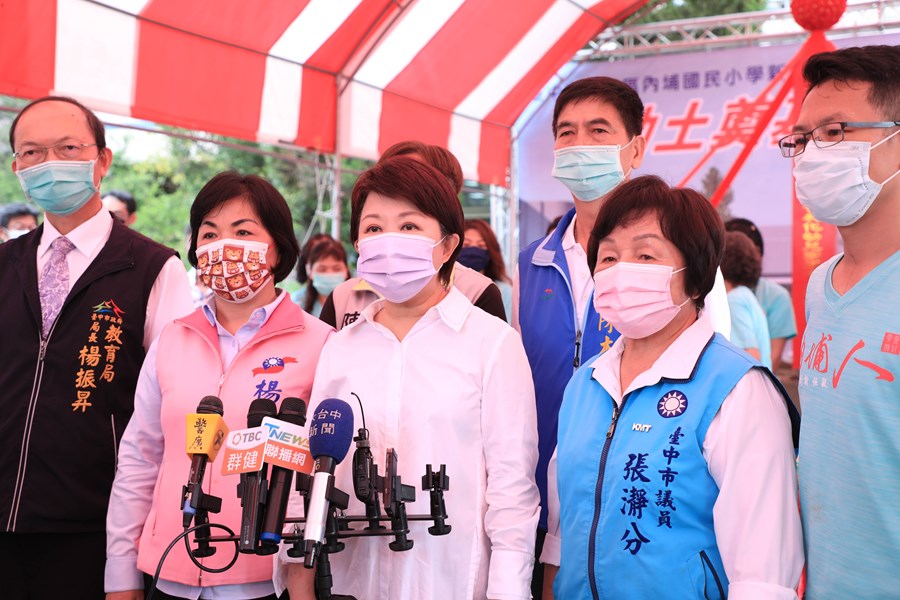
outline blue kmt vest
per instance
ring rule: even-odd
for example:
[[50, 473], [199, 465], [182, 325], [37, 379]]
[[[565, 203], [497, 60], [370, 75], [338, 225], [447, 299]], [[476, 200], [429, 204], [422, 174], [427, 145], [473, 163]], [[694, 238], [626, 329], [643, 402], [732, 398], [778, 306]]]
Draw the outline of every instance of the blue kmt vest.
[[628, 393], [618, 414], [614, 400], [593, 377], [592, 367], [580, 368], [567, 388], [559, 417], [558, 476], [561, 516], [561, 568], [554, 584], [554, 597], [569, 600], [591, 599], [662, 598], [669, 600], [726, 598], [728, 583], [716, 542], [712, 514], [719, 490], [702, 455], [703, 440], [713, 419], [728, 394], [750, 369], [762, 366], [716, 333], [701, 355], [689, 380], [664, 380], [655, 385]]
[[566, 385], [584, 357], [592, 357], [609, 348], [620, 335], [610, 325], [602, 320], [589, 301], [582, 323], [576, 322], [574, 301], [562, 239], [575, 214], [573, 208], [561, 220], [554, 232], [547, 237], [532, 243], [519, 254], [519, 299], [518, 316], [523, 343], [532, 371], [535, 388], [538, 424], [539, 452], [536, 475], [541, 501], [540, 528], [547, 528], [547, 467], [557, 443], [558, 414]]

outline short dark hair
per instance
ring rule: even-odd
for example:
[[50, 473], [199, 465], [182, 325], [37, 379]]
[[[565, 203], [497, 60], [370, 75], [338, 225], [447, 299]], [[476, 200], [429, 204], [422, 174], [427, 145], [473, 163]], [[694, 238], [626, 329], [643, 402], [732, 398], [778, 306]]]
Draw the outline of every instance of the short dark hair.
[[197, 259], [196, 255], [198, 232], [203, 219], [211, 212], [232, 199], [243, 198], [250, 204], [261, 221], [262, 225], [273, 239], [278, 255], [278, 264], [270, 267], [275, 283], [285, 279], [293, 269], [300, 251], [298, 242], [294, 234], [292, 215], [285, 199], [272, 184], [260, 177], [253, 175], [242, 175], [235, 171], [225, 171], [214, 176], [199, 192], [190, 209], [191, 238], [188, 258], [192, 266], [197, 266]]
[[478, 232], [485, 242], [486, 248], [490, 258], [490, 261], [484, 271], [484, 275], [495, 281], [504, 281], [511, 283], [507, 274], [502, 252], [498, 241], [495, 234], [489, 224], [483, 220], [479, 219], [471, 219], [464, 222], [464, 230], [473, 229]]
[[71, 104], [79, 108], [83, 113], [86, 119], [88, 127], [92, 130], [94, 138], [98, 151], [106, 148], [105, 133], [105, 129], [103, 124], [93, 112], [74, 98], [62, 96], [47, 96], [35, 100], [31, 102], [20, 111], [11, 124], [9, 132], [9, 141], [10, 147], [15, 153], [15, 132], [19, 121], [26, 112], [35, 105], [47, 102], [63, 102]]
[[436, 219], [440, 226], [442, 236], [457, 234], [460, 242], [448, 260], [439, 271], [441, 281], [448, 285], [453, 267], [461, 248], [464, 235], [464, 220], [461, 205], [447, 178], [427, 164], [406, 156], [399, 156], [380, 161], [360, 176], [352, 190], [350, 232], [351, 242], [355, 244], [359, 238], [359, 229], [362, 211], [369, 193], [376, 193], [391, 198], [398, 198], [411, 203], [424, 214]]
[[672, 188], [659, 177], [647, 175], [634, 178], [617, 186], [603, 203], [592, 231], [588, 246], [588, 262], [592, 273], [596, 267], [599, 243], [618, 227], [628, 225], [648, 214], [655, 214], [659, 222], [660, 229], [665, 238], [675, 245], [685, 260], [685, 292], [692, 297], [698, 310], [703, 308], [705, 298], [713, 288], [717, 270], [724, 252], [724, 226], [717, 212], [703, 195], [691, 188]]
[[420, 156], [423, 161], [436, 169], [448, 178], [458, 194], [462, 191], [464, 181], [461, 166], [457, 158], [447, 149], [441, 146], [427, 144], [413, 140], [406, 140], [392, 145], [382, 153], [379, 162], [398, 156], [416, 154]]
[[749, 237], [740, 231], [727, 231], [725, 235], [725, 253], [720, 266], [725, 280], [734, 285], [743, 286], [754, 289], [758, 283], [761, 273], [761, 260], [757, 248]]
[[764, 253], [764, 242], [760, 231], [756, 225], [751, 221], [745, 218], [733, 218], [724, 223], [726, 231], [737, 231], [745, 234], [753, 242], [761, 257]]
[[0, 227], [6, 228], [12, 218], [26, 216], [32, 216], [37, 220], [39, 213], [35, 208], [23, 203], [11, 203], [0, 208]]
[[103, 197], [111, 196], [126, 204], [126, 209], [129, 215], [133, 215], [137, 209], [136, 202], [132, 194], [126, 191], [115, 189], [107, 192], [103, 194]]
[[834, 51], [816, 54], [809, 58], [803, 70], [803, 77], [808, 83], [807, 95], [815, 87], [829, 81], [844, 83], [856, 81], [870, 83], [871, 87], [868, 94], [868, 100], [871, 105], [882, 112], [884, 117], [889, 120], [900, 120], [900, 45], [869, 45], [871, 46], [852, 47]]
[[621, 118], [630, 137], [642, 134], [644, 106], [637, 92], [631, 87], [618, 79], [602, 76], [580, 79], [566, 86], [557, 97], [553, 113], [552, 128], [554, 139], [557, 133], [559, 116], [563, 109], [570, 104], [586, 100], [595, 100], [607, 103], [614, 107]]

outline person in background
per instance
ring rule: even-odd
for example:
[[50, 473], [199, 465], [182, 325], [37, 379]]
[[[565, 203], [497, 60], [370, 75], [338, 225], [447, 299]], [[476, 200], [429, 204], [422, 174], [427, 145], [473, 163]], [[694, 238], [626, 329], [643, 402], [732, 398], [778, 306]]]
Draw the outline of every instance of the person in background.
[[12, 165], [27, 199], [45, 211], [44, 223], [35, 230], [0, 245], [0, 311], [4, 324], [4, 341], [0, 345], [0, 532], [0, 555], [4, 600], [59, 598], [94, 600], [103, 597], [103, 566], [106, 546], [105, 519], [119, 442], [132, 413], [135, 386], [146, 350], [168, 322], [191, 311], [191, 302], [183, 265], [175, 252], [122, 225], [103, 208], [99, 188], [114, 158], [106, 144], [104, 126], [96, 115], [75, 99], [45, 96], [25, 106], [12, 122], [8, 138], [14, 155]]
[[752, 598], [756, 600], [795, 600], [805, 558], [797, 496], [794, 443], [800, 416], [771, 372], [716, 332], [701, 313], [724, 251], [724, 227], [715, 209], [695, 190], [671, 188], [658, 177], [642, 176], [621, 185], [606, 199], [589, 238], [588, 261], [595, 278], [594, 306], [621, 334], [610, 350], [586, 362], [568, 382], [559, 416], [558, 446], [551, 462], [550, 525], [542, 561], [560, 568], [548, 567], [544, 597], [563, 600], [698, 599]]
[[[754, 293], [765, 314], [771, 342], [771, 353], [773, 368], [777, 373], [782, 362], [782, 355], [787, 342], [797, 335], [796, 319], [790, 294], [786, 288], [772, 279], [760, 276], [756, 286], [751, 289]], [[764, 242], [760, 231], [755, 224], [745, 218], [733, 218], [725, 223], [726, 231], [740, 231], [749, 237], [756, 247], [761, 261], [764, 250]]]
[[[106, 600], [139, 600], [166, 547], [183, 529], [179, 497], [191, 460], [184, 450], [185, 415], [194, 412], [200, 399], [211, 393], [221, 398], [226, 416], [235, 430], [254, 399], [265, 398], [278, 402], [287, 397], [309, 398], [319, 354], [332, 329], [301, 310], [276, 284], [290, 275], [299, 253], [288, 205], [280, 193], [264, 179], [231, 171], [217, 174], [199, 192], [190, 210], [191, 246], [188, 255], [204, 283], [216, 291], [211, 302], [168, 325], [150, 349], [142, 367], [134, 399], [135, 412], [122, 440], [107, 521]], [[273, 599], [272, 557], [240, 554], [234, 566], [222, 573], [203, 573], [189, 558], [182, 545], [165, 560], [155, 598], [208, 598]], [[235, 493], [236, 477], [225, 477], [218, 465], [209, 465], [203, 485], [205, 491], [222, 497], [222, 510], [211, 519], [234, 527], [241, 521], [241, 504]]]
[[721, 267], [725, 283], [731, 317], [731, 340], [733, 344], [743, 349], [767, 367], [772, 370], [770, 336], [764, 312], [752, 291], [759, 280], [761, 269], [761, 263], [759, 254], [750, 238], [738, 231], [729, 231], [725, 237], [725, 252]]
[[310, 275], [307, 268], [310, 250], [321, 241], [325, 240], [334, 239], [326, 233], [315, 233], [309, 237], [302, 247], [295, 273], [295, 277], [298, 283], [305, 285], [310, 279]]
[[[575, 207], [564, 215], [554, 231], [546, 237], [532, 243], [520, 253], [513, 285], [513, 306], [511, 323], [521, 334], [534, 377], [538, 415], [539, 459], [536, 477], [543, 501], [538, 536], [537, 556], [546, 530], [547, 467], [557, 438], [557, 417], [565, 385], [584, 359], [610, 349], [619, 333], [594, 310], [591, 300], [594, 287], [586, 252], [591, 230], [605, 198], [642, 165], [646, 142], [642, 134], [644, 106], [636, 91], [624, 82], [608, 77], [591, 77], [578, 80], [565, 87], [556, 99], [553, 116], [554, 157], [553, 174], [571, 193]], [[724, 286], [717, 275], [717, 284], [705, 305], [704, 318], [711, 318], [715, 329], [727, 335], [730, 322]], [[532, 589], [535, 598], [540, 600], [543, 570], [536, 569]]]
[[900, 290], [900, 46], [850, 47], [810, 57], [802, 72], [809, 87], [792, 133], [778, 143], [784, 156], [792, 159], [797, 200], [819, 221], [837, 226], [845, 250], [822, 264], [811, 274], [806, 292], [806, 320], [799, 377], [799, 391], [803, 415], [800, 450], [799, 479], [807, 559], [807, 599], [858, 598], [897, 598], [900, 567], [900, 515], [895, 504], [900, 495], [900, 316], [897, 306]]
[[103, 195], [102, 200], [104, 208], [110, 212], [115, 218], [128, 227], [132, 227], [137, 218], [137, 207], [136, 202], [132, 194], [126, 191], [120, 190], [112, 190]]
[[[339, 330], [358, 319], [363, 309], [379, 297], [376, 291], [361, 277], [354, 277], [337, 287], [324, 304], [319, 318]], [[458, 196], [463, 186], [463, 179], [461, 167], [455, 156], [445, 148], [414, 141], [405, 141], [394, 144], [385, 151], [378, 162], [399, 156], [408, 156], [434, 168], [448, 180]], [[451, 276], [452, 285], [460, 289], [467, 298], [476, 306], [505, 321], [507, 317], [503, 304], [502, 294], [497, 286], [487, 276], [455, 262]]]
[[308, 275], [307, 283], [292, 295], [292, 299], [306, 311], [316, 317], [320, 315], [323, 303], [336, 287], [348, 279], [350, 275], [347, 260], [346, 250], [339, 241], [328, 236], [319, 239], [310, 247], [305, 257], [306, 263], [298, 266], [298, 272], [301, 266]]
[[504, 308], [507, 314], [511, 314], [512, 292], [511, 282], [508, 276], [500, 247], [495, 235], [488, 223], [479, 219], [465, 220], [465, 234], [461, 251], [457, 262], [478, 272], [490, 278], [499, 289], [503, 298]]
[[11, 239], [15, 239], [37, 228], [39, 212], [33, 207], [27, 204], [21, 203], [13, 203], [0, 207], [0, 242], [4, 242]]
[[[337, 333], [322, 350], [311, 400], [312, 407], [324, 398], [351, 398], [355, 393], [364, 407], [373, 455], [384, 456], [387, 448], [395, 448], [399, 456], [398, 473], [406, 482], [420, 481], [425, 463], [446, 464], [452, 486], [444, 497], [452, 531], [447, 536], [431, 537], [423, 526], [410, 522], [414, 547], [405, 552], [391, 552], [384, 538], [356, 538], [330, 557], [335, 593], [373, 600], [528, 600], [539, 496], [534, 481], [536, 434], [533, 389], [526, 358], [518, 335], [506, 324], [475, 307], [449, 280], [464, 232], [462, 208], [446, 178], [430, 166], [401, 155], [381, 162], [361, 175], [352, 192], [351, 238], [359, 253], [358, 273], [378, 290], [380, 297], [364, 309], [360, 318]], [[298, 564], [282, 565], [277, 580], [283, 582], [286, 574], [292, 600], [313, 598], [313, 571]], [[351, 460], [344, 460], [335, 471], [335, 487], [345, 490], [353, 489]], [[417, 501], [406, 504], [409, 514], [430, 512], [428, 493], [417, 493]], [[365, 514], [365, 506], [351, 495], [349, 514]], [[354, 422], [361, 425], [361, 416], [354, 402]]]

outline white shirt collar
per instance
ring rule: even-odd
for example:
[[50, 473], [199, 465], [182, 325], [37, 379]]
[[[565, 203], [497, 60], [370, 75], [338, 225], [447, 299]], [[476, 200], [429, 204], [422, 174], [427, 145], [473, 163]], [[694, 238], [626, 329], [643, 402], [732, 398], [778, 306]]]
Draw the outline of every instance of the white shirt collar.
[[[446, 296], [436, 305], [430, 308], [426, 312], [413, 327], [410, 333], [437, 320], [441, 320], [455, 331], [460, 331], [473, 307], [468, 298], [454, 286], [451, 286]], [[373, 302], [362, 311], [359, 319], [343, 329], [353, 328], [363, 321], [367, 321], [377, 328], [382, 329], [375, 321], [375, 316], [384, 306], [388, 300], [381, 298]]]
[[[258, 330], [268, 321], [275, 309], [282, 301], [286, 294], [276, 288], [276, 299], [270, 303], [254, 310], [247, 323], [254, 326]], [[202, 306], [203, 312], [210, 324], [214, 326], [219, 327], [216, 316], [215, 301], [215, 294], [212, 295], [206, 303]]]
[[[64, 236], [75, 246], [75, 248], [85, 256], [90, 257], [94, 256], [98, 249], [108, 238], [113, 225], [113, 218], [109, 212], [100, 208], [97, 213]], [[37, 253], [39, 258], [49, 251], [52, 243], [62, 235], [53, 225], [49, 219], [45, 218], [43, 231]]]
[[567, 252], [574, 248], [575, 246], [579, 246], [575, 238], [575, 224], [577, 219], [577, 215], [573, 215], [573, 217], [566, 229], [561, 242], [563, 250]]
[[708, 319], [699, 318], [676, 338], [648, 370], [638, 375], [624, 392], [620, 391], [620, 372], [621, 356], [628, 340], [621, 336], [609, 350], [595, 359], [590, 365], [593, 369], [592, 378], [599, 382], [613, 397], [622, 396], [635, 389], [654, 385], [663, 379], [686, 380], [691, 378], [698, 360], [714, 333]]

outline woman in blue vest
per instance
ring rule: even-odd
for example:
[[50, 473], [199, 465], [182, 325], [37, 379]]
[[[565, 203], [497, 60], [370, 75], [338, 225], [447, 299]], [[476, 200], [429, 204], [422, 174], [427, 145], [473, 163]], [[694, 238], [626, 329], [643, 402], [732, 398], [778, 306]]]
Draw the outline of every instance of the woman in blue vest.
[[555, 597], [566, 600], [640, 598], [692, 599], [714, 598], [794, 599], [804, 561], [791, 429], [799, 424], [795, 408], [766, 368], [713, 331], [707, 320], [698, 318], [724, 252], [724, 228], [715, 210], [697, 191], [671, 188], [658, 177], [645, 176], [623, 184], [605, 201], [592, 232], [587, 254], [595, 280], [595, 309], [622, 334], [610, 350], [585, 362], [567, 385], [560, 413], [557, 451], [551, 466], [556, 490], [551, 489], [550, 528], [543, 554]]

